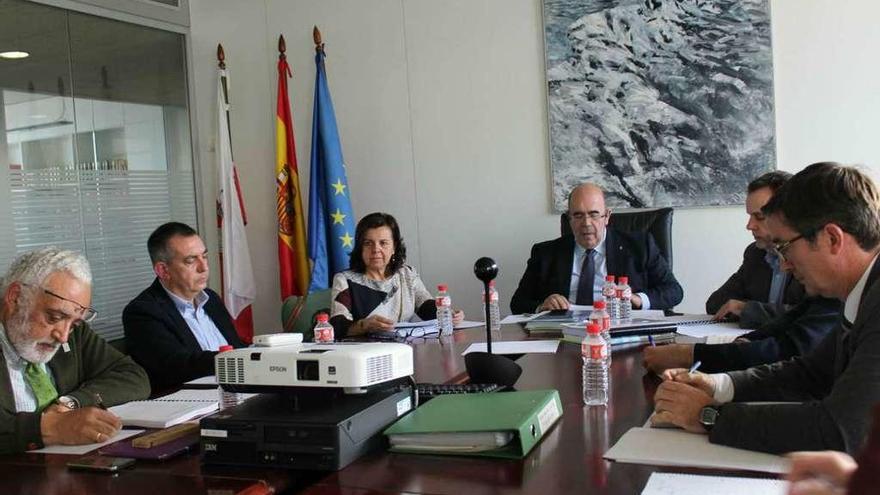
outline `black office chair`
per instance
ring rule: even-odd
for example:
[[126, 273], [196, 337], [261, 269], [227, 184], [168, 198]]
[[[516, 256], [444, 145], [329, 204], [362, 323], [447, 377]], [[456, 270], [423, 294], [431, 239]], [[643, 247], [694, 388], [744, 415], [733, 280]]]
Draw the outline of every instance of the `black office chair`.
[[[672, 248], [672, 226], [673, 208], [667, 207], [658, 209], [616, 213], [611, 215], [609, 224], [619, 230], [629, 232], [650, 232], [654, 238], [662, 255], [666, 260], [671, 271], [673, 265]], [[560, 230], [563, 235], [572, 234], [568, 219], [567, 214], [563, 213], [560, 217]]]

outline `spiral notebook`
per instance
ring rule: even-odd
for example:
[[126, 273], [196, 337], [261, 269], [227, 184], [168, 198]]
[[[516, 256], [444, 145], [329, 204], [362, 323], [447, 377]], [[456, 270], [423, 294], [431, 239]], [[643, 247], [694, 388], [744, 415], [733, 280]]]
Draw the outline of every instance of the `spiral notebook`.
[[739, 495], [743, 494], [758, 495], [785, 495], [788, 490], [788, 482], [777, 479], [769, 479], [711, 476], [669, 473], [652, 473], [641, 495], [702, 495], [710, 493], [714, 495]]
[[152, 400], [134, 401], [112, 407], [108, 410], [120, 417], [124, 426], [136, 426], [148, 428], [166, 428], [216, 411], [219, 407], [219, 398], [217, 389], [192, 390], [184, 389], [174, 393]]

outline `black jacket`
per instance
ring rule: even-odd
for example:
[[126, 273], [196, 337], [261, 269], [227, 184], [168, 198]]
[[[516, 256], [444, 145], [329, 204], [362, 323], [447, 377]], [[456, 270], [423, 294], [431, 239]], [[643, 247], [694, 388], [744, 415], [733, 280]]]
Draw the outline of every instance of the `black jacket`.
[[711, 442], [740, 448], [776, 453], [804, 450], [839, 450], [855, 455], [863, 446], [871, 425], [871, 408], [880, 402], [880, 282], [880, 263], [875, 263], [861, 297], [857, 316], [850, 329], [839, 323], [812, 352], [783, 361], [728, 373], [734, 384], [733, 402], [722, 405], [719, 416], [709, 436]]
[[795, 356], [803, 356], [812, 351], [831, 331], [839, 321], [843, 305], [840, 300], [815, 297], [804, 300], [796, 307], [767, 323], [758, 329], [743, 336], [750, 341], [715, 345], [696, 344], [694, 348], [694, 361], [701, 361], [701, 372], [717, 372], [739, 370], [762, 364], [767, 364], [785, 360]]
[[[659, 250], [653, 238], [648, 233], [624, 232], [608, 228], [606, 232], [606, 243], [605, 248], [607, 273], [617, 276], [628, 276], [633, 293], [641, 292], [646, 294], [650, 300], [651, 309], [669, 309], [681, 302], [683, 295], [682, 289]], [[532, 312], [551, 294], [556, 293], [568, 298], [574, 257], [575, 241], [571, 234], [553, 240], [535, 244], [532, 248], [525, 272], [511, 301], [511, 311], [516, 314]]]
[[[214, 374], [214, 356], [216, 352], [202, 350], [191, 330], [157, 278], [152, 285], [141, 293], [127, 305], [123, 312], [123, 321], [127, 350], [134, 360], [146, 369], [154, 392], [200, 377]], [[206, 288], [209, 299], [204, 307], [205, 311], [230, 345], [236, 348], [244, 347], [235, 330], [232, 319], [218, 294]]]
[[743, 328], [756, 328], [783, 314], [786, 310], [800, 303], [806, 296], [803, 286], [791, 276], [788, 277], [783, 294], [783, 307], [779, 307], [768, 302], [772, 276], [772, 270], [765, 260], [766, 251], [757, 247], [754, 242], [745, 248], [742, 265], [721, 287], [711, 294], [706, 303], [706, 311], [710, 314], [716, 313], [728, 300], [733, 299], [746, 301], [746, 305], [740, 317], [740, 323]]

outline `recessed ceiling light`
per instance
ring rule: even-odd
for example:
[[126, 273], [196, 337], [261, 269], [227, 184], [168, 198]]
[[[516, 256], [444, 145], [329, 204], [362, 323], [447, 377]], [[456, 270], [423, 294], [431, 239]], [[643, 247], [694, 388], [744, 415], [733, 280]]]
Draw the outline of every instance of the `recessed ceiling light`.
[[20, 59], [28, 57], [30, 55], [28, 52], [20, 51], [5, 51], [0, 53], [0, 58], [9, 59]]

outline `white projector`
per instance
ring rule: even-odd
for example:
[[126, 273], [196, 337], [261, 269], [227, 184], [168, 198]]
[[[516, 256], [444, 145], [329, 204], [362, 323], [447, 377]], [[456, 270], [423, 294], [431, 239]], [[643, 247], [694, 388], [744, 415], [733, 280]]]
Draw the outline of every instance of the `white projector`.
[[215, 357], [215, 368], [218, 383], [226, 390], [259, 392], [295, 387], [343, 388], [346, 393], [364, 392], [366, 388], [413, 374], [413, 350], [409, 345], [398, 343], [340, 343], [328, 344], [310, 343], [263, 347], [242, 348], [219, 353]]

